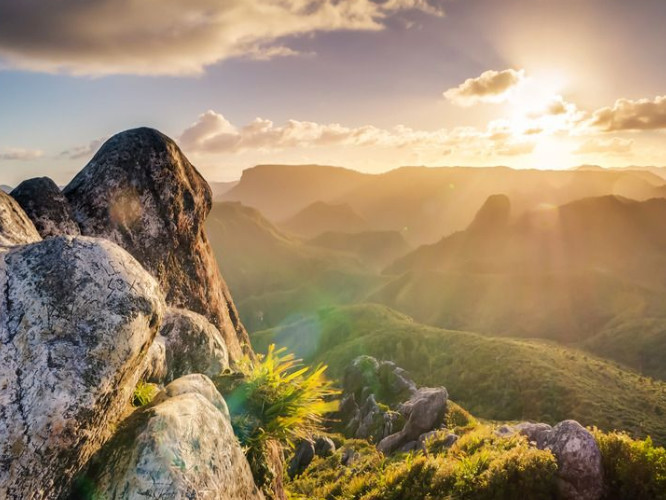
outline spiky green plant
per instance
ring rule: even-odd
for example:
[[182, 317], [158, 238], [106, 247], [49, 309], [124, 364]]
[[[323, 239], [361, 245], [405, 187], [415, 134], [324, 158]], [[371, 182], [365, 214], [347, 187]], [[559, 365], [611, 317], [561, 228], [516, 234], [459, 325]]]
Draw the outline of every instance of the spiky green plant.
[[132, 404], [137, 407], [146, 405], [150, 403], [159, 391], [157, 384], [148, 383], [144, 381], [139, 381], [134, 391]]
[[324, 414], [333, 411], [337, 408], [337, 402], [331, 398], [338, 393], [324, 374], [327, 367], [323, 364], [313, 368], [305, 366], [297, 359], [283, 348], [277, 350], [271, 344], [266, 355], [253, 364], [249, 364], [246, 376], [227, 398], [233, 424], [239, 438], [244, 445], [251, 446], [270, 439], [291, 447], [295, 440], [306, 438], [320, 427]]

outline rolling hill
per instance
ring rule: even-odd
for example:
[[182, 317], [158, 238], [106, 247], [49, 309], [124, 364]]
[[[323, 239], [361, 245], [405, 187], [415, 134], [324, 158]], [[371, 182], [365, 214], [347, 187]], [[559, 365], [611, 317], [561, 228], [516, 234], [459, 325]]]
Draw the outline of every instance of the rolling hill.
[[574, 418], [587, 425], [596, 425], [603, 429], [624, 429], [638, 436], [649, 434], [658, 443], [666, 443], [666, 383], [644, 378], [634, 372], [580, 351], [545, 342], [491, 337], [466, 332], [445, 330], [418, 324], [408, 317], [382, 306], [365, 304], [325, 309], [293, 324], [252, 334], [253, 345], [261, 352], [270, 342], [287, 347], [309, 362], [322, 362], [328, 364], [332, 376], [340, 378], [346, 365], [359, 354], [368, 354], [381, 359], [392, 360], [409, 371], [419, 385], [445, 385], [452, 398], [477, 416], [495, 420], [518, 420], [529, 419], [553, 423], [566, 418]]
[[352, 233], [364, 231], [368, 229], [368, 223], [348, 204], [331, 204], [320, 201], [317, 201], [309, 205], [288, 219], [279, 224], [282, 228], [303, 237], [312, 238], [326, 232], [348, 232]]
[[412, 249], [399, 232], [395, 231], [369, 231], [353, 233], [347, 232], [336, 232], [330, 231], [308, 241], [311, 245], [347, 253], [354, 255], [366, 265], [374, 269], [380, 270], [396, 259], [406, 254]]

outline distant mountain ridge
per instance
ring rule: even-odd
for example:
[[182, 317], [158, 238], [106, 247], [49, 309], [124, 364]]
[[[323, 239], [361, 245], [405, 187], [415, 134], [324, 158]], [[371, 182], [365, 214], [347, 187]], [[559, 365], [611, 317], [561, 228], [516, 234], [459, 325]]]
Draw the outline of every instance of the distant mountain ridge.
[[505, 167], [403, 167], [380, 174], [368, 174], [337, 167], [309, 165], [264, 165], [245, 170], [239, 184], [222, 197], [227, 201], [238, 201], [258, 209], [273, 222], [283, 221], [317, 201], [338, 205], [347, 204], [368, 223], [368, 229], [400, 231], [411, 244], [433, 243], [443, 236], [467, 227], [484, 201], [493, 194], [504, 193], [511, 200], [513, 214], [518, 215], [542, 205], [561, 205], [578, 199], [612, 194], [638, 200], [666, 197], [666, 181], [657, 175], [646, 171], [618, 170], [609, 169], [548, 171], [542, 170], [516, 170]]

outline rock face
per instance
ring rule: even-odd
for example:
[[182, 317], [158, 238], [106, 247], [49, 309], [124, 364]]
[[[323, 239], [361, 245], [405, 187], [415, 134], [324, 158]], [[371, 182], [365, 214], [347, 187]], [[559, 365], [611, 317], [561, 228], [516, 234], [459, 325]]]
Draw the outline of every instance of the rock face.
[[603, 491], [603, 470], [601, 453], [594, 438], [589, 431], [573, 420], [567, 420], [556, 425], [548, 435], [546, 448], [551, 450], [558, 462], [558, 486], [561, 497], [565, 499], [588, 500], [597, 500], [601, 498]]
[[541, 423], [522, 423], [512, 427], [503, 426], [507, 429], [500, 429], [503, 433], [518, 432], [524, 435], [540, 449], [547, 449], [552, 452], [558, 463], [557, 479], [560, 498], [567, 500], [599, 500], [603, 493], [603, 470], [601, 453], [592, 434], [574, 420], [565, 420], [554, 427]]
[[0, 191], [0, 252], [8, 249], [14, 246], [32, 243], [42, 240], [34, 225], [17, 202], [10, 196], [2, 191]]
[[47, 177], [25, 180], [9, 194], [17, 201], [34, 224], [40, 235], [44, 238], [61, 235], [70, 235], [75, 236], [80, 234], [79, 228], [73, 217], [72, 211], [67, 200], [54, 181]]
[[75, 496], [117, 500], [129, 498], [170, 499], [248, 500], [264, 498], [254, 484], [248, 463], [234, 434], [228, 417], [198, 391], [177, 393], [138, 411], [124, 423], [114, 438], [92, 459], [84, 477], [79, 479]]
[[447, 409], [448, 393], [444, 387], [437, 388], [421, 388], [406, 402], [399, 406], [399, 411], [406, 420], [404, 427], [398, 432], [384, 438], [378, 445], [378, 449], [384, 453], [389, 453], [411, 442], [418, 440], [421, 435], [440, 426], [444, 418]]
[[218, 329], [203, 316], [186, 310], [174, 308], [168, 308], [160, 331], [160, 335], [164, 342], [166, 354], [166, 382], [191, 373], [201, 373], [211, 377], [218, 375], [229, 368], [229, 357], [224, 339]]
[[296, 448], [294, 455], [289, 463], [288, 472], [290, 478], [293, 478], [305, 470], [315, 457], [315, 444], [310, 440], [303, 440]]
[[64, 190], [82, 234], [106, 238], [117, 243], [131, 253], [159, 282], [169, 305], [188, 309], [203, 315], [219, 329], [225, 340], [232, 360], [240, 359], [243, 349], [251, 354], [248, 336], [240, 321], [228, 289], [221, 276], [204, 230], [204, 221], [211, 208], [212, 198], [210, 187], [172, 140], [154, 129], [140, 128], [119, 133], [107, 141], [88, 164], [70, 183]]
[[159, 285], [129, 254], [111, 242], [80, 237], [55, 237], [35, 244], [16, 248], [0, 256], [0, 389], [0, 498], [12, 499], [41, 498], [58, 498], [68, 490], [72, 478], [109, 437], [115, 426], [125, 414], [145, 356], [156, 334], [165, 307]]

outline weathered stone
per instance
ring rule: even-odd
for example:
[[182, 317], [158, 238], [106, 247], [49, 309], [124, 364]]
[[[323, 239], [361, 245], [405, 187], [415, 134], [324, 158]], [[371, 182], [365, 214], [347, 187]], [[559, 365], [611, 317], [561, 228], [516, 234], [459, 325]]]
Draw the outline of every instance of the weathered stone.
[[72, 211], [66, 198], [54, 181], [47, 177], [39, 177], [24, 181], [9, 193], [19, 204], [34, 224], [40, 235], [44, 238], [62, 235], [70, 235], [75, 236], [81, 234], [78, 225], [74, 220]]
[[114, 438], [90, 461], [88, 469], [78, 480], [75, 496], [101, 498], [112, 500], [140, 498], [147, 499], [159, 499], [246, 500], [263, 498], [254, 483], [247, 461], [230, 425], [229, 419], [203, 396], [195, 391], [174, 396], [139, 410], [125, 421]]
[[32, 243], [42, 240], [32, 221], [28, 217], [18, 203], [10, 196], [3, 191], [0, 191], [0, 252], [5, 251], [14, 246]]
[[551, 450], [558, 463], [557, 480], [560, 497], [567, 500], [597, 500], [601, 498], [603, 493], [603, 470], [601, 452], [592, 434], [577, 422], [572, 420], [566, 420], [556, 425], [548, 434], [545, 448]]
[[107, 238], [128, 250], [160, 283], [169, 305], [188, 309], [206, 316], [220, 331], [224, 338], [232, 360], [238, 360], [244, 351], [251, 355], [248, 336], [240, 321], [228, 289], [220, 274], [216, 261], [204, 230], [204, 221], [211, 208], [212, 198], [210, 187], [171, 139], [153, 129], [141, 128], [119, 133], [107, 141], [88, 164], [70, 183], [64, 190], [83, 234]]
[[328, 457], [334, 454], [336, 450], [335, 443], [329, 438], [325, 436], [317, 436], [314, 443], [316, 456], [323, 457]]
[[0, 425], [0, 499], [58, 498], [67, 491], [73, 477], [90, 456], [102, 446], [126, 412], [145, 356], [157, 331], [165, 307], [158, 283], [128, 253], [109, 241], [78, 237], [55, 237], [35, 244], [14, 249], [0, 256]]
[[158, 334], [153, 341], [144, 360], [141, 379], [151, 383], [161, 384], [165, 381], [167, 374], [166, 347], [164, 338]]
[[199, 394], [209, 401], [214, 406], [228, 419], [230, 419], [228, 407], [225, 400], [217, 390], [213, 382], [207, 376], [200, 374], [191, 374], [179, 378], [167, 385], [161, 392], [157, 394], [153, 400], [153, 404], [158, 404], [168, 399], [184, 394]]
[[421, 388], [406, 402], [399, 406], [399, 410], [407, 420], [402, 430], [386, 437], [379, 443], [378, 449], [386, 454], [390, 453], [408, 442], [417, 440], [421, 434], [437, 428], [441, 423], [446, 413], [448, 394], [444, 387], [437, 388]]
[[217, 328], [201, 315], [182, 309], [168, 308], [159, 334], [164, 340], [166, 352], [166, 382], [191, 373], [201, 373], [214, 378], [229, 368], [229, 356], [224, 339]]
[[315, 457], [315, 446], [313, 442], [309, 440], [302, 440], [296, 448], [288, 467], [288, 473], [290, 478], [294, 478], [305, 470]]
[[343, 382], [343, 389], [345, 393], [361, 396], [361, 391], [367, 387], [377, 389], [377, 372], [379, 368], [379, 364], [377, 360], [370, 356], [359, 356], [352, 361], [345, 371]]
[[535, 443], [538, 449], [542, 449], [545, 447], [552, 428], [550, 425], [543, 423], [537, 423], [523, 422], [512, 427], [514, 430], [527, 437], [528, 441]]

